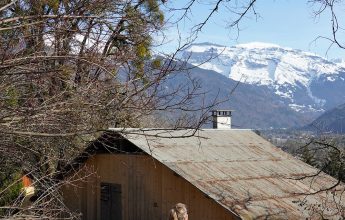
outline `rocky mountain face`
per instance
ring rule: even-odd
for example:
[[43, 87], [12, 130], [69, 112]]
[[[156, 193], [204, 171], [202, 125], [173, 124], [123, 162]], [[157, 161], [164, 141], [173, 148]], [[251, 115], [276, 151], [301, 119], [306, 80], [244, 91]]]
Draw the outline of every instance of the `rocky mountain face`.
[[[285, 111], [292, 111], [306, 120], [317, 117], [325, 111], [330, 109], [344, 102], [345, 98], [345, 66], [343, 62], [339, 61], [331, 61], [316, 55], [306, 52], [289, 48], [284, 48], [274, 44], [258, 43], [241, 44], [233, 47], [227, 47], [220, 45], [208, 43], [201, 43], [192, 45], [180, 54], [180, 58], [187, 59], [189, 63], [202, 69], [219, 73], [232, 80], [241, 82], [241, 84], [262, 90], [272, 98], [277, 104], [284, 106]], [[257, 109], [260, 106], [250, 106]], [[267, 102], [264, 98], [262, 101]]]

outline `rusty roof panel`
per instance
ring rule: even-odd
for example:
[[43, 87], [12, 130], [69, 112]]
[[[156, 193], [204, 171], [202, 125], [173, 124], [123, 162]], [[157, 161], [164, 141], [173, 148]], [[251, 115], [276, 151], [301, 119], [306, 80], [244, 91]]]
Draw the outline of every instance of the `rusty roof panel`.
[[120, 130], [127, 139], [194, 185], [210, 197], [227, 209], [238, 214], [243, 218], [259, 218], [268, 217], [281, 219], [288, 218], [298, 218], [315, 217], [317, 213], [323, 212], [324, 217], [333, 218], [340, 217], [336, 207], [344, 207], [344, 186], [341, 182], [336, 191], [314, 193], [332, 186], [338, 182], [333, 178], [323, 173], [313, 177], [318, 171], [312, 167], [284, 152], [250, 130], [223, 130], [213, 129], [196, 131], [195, 135], [193, 130], [137, 130], [133, 129], [127, 130]]

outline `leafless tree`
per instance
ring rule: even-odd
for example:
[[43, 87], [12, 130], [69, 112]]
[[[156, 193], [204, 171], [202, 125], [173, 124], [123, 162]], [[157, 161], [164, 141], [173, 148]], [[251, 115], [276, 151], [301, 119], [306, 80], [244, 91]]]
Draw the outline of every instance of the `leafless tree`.
[[345, 49], [345, 42], [342, 40], [344, 36], [344, 31], [343, 22], [340, 18], [340, 14], [344, 11], [342, 11], [343, 4], [344, 6], [344, 1], [340, 0], [309, 0], [308, 2], [317, 8], [314, 11], [314, 16], [317, 17], [321, 16], [325, 14], [330, 16], [330, 31], [328, 34], [327, 32], [325, 36], [319, 36], [314, 40], [316, 41], [320, 39], [324, 39], [330, 42], [330, 44], [328, 50], [335, 45], [336, 46], [342, 49]]
[[[15, 218], [58, 218], [65, 209], [58, 189], [64, 183], [53, 178], [65, 164], [82, 151], [86, 143], [92, 140], [109, 127], [141, 127], [156, 121], [162, 124], [157, 117], [163, 112], [181, 115], [170, 126], [196, 129], [208, 118], [206, 113], [216, 102], [196, 107], [192, 103], [193, 98], [206, 95], [199, 91], [199, 84], [192, 78], [189, 83], [179, 85], [168, 91], [164, 85], [167, 78], [189, 68], [180, 62], [176, 62], [176, 54], [189, 45], [212, 17], [222, 6], [229, 11], [229, 27], [239, 29], [240, 21], [251, 12], [256, 17], [255, 0], [234, 1], [224, 0], [210, 1], [211, 9], [191, 31], [191, 36], [185, 43], [181, 42], [176, 52], [164, 57], [152, 55], [152, 48], [156, 42], [153, 37], [162, 32], [165, 21], [161, 8], [165, 1], [149, 0], [21, 0], [1, 0], [0, 5], [0, 179], [9, 179], [14, 180], [5, 187], [0, 182], [0, 201], [18, 181], [18, 177], [24, 172], [32, 177], [39, 192], [30, 208], [23, 207], [21, 196], [8, 206], [0, 208], [0, 215]], [[194, 6], [201, 1], [190, 0], [181, 8], [168, 8], [168, 10], [183, 12], [176, 22], [190, 18]], [[338, 28], [336, 18], [333, 24], [334, 42], [341, 46], [336, 39]], [[334, 1], [313, 1], [319, 2], [332, 10]], [[201, 111], [197, 118], [191, 118], [188, 112]], [[70, 219], [80, 217], [75, 213], [67, 212]]]
[[[164, 85], [166, 78], [185, 70], [185, 64], [174, 61], [176, 53], [164, 57], [154, 56], [151, 51], [156, 41], [151, 37], [160, 33], [164, 24], [164, 16], [160, 8], [161, 1], [151, 0], [126, 0], [122, 1], [104, 0], [74, 0], [70, 1], [58, 0], [6, 0], [0, 2], [0, 135], [1, 180], [13, 180], [7, 184], [0, 183], [0, 215], [8, 217], [25, 216], [32, 218], [57, 218], [64, 209], [58, 190], [62, 183], [54, 179], [55, 174], [76, 155], [80, 153], [88, 141], [92, 140], [109, 127], [140, 127], [162, 112], [176, 112], [183, 117], [168, 125], [175, 127], [190, 127], [197, 128], [203, 122], [206, 115], [202, 114], [196, 119], [184, 120], [184, 112], [196, 111], [207, 112], [212, 105], [196, 107], [191, 105], [191, 99], [200, 95], [198, 83], [194, 80], [167, 90]], [[18, 198], [9, 204], [4, 199], [18, 182], [22, 172], [31, 176], [38, 191], [30, 208], [23, 209], [23, 197]], [[75, 213], [68, 212], [67, 218], [76, 218]]]

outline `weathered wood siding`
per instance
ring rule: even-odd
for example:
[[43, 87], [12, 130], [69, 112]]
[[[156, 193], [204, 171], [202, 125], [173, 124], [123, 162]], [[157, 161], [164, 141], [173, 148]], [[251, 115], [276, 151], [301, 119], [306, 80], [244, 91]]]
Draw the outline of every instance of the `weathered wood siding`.
[[[122, 215], [124, 220], [144, 220], [167, 219], [169, 210], [178, 202], [184, 203], [188, 206], [189, 220], [220, 220], [237, 219], [230, 212], [205, 195], [191, 184], [177, 175], [161, 163], [149, 156], [143, 155], [107, 154], [102, 154], [90, 158], [83, 169], [88, 169], [87, 174], [95, 170], [95, 174], [88, 177], [87, 180], [77, 182], [78, 187], [73, 186], [65, 187], [64, 191], [64, 197], [68, 207], [73, 210], [79, 210], [83, 215], [83, 219], [93, 220], [94, 219], [100, 219], [100, 186], [101, 182], [121, 184], [122, 190]], [[74, 178], [78, 178], [77, 174]]]

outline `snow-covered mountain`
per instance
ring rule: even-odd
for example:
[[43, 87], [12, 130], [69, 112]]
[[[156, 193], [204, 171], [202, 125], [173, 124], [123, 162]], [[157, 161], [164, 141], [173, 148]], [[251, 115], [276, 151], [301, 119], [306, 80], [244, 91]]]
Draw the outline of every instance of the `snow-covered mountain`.
[[203, 69], [216, 71], [234, 80], [248, 84], [266, 87], [270, 91], [279, 96], [283, 102], [296, 112], [305, 113], [320, 113], [342, 103], [345, 98], [345, 63], [340, 60], [328, 60], [320, 56], [311, 53], [289, 48], [281, 47], [279, 45], [253, 42], [255, 43], [241, 44], [230, 47], [208, 43], [193, 44], [181, 54], [181, 58], [188, 59], [188, 62]]

